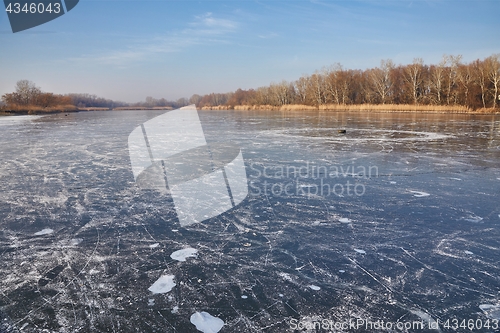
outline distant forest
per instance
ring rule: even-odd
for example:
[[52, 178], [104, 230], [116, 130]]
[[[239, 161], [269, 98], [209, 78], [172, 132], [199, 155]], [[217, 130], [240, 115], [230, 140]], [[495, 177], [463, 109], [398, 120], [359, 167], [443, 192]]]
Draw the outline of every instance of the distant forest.
[[406, 65], [395, 65], [392, 60], [382, 60], [379, 67], [363, 70], [346, 69], [338, 63], [292, 82], [284, 81], [255, 89], [245, 90], [240, 89], [229, 93], [213, 93], [202, 96], [194, 94], [188, 101], [201, 107], [229, 106], [229, 108], [240, 105], [264, 105], [277, 106], [292, 105], [319, 106], [323, 105], [402, 104], [440, 106], [449, 105], [463, 106], [474, 110], [482, 108], [498, 108], [500, 103], [500, 54], [495, 54], [483, 60], [477, 60], [470, 63], [462, 63], [462, 56], [443, 56], [442, 61], [434, 65], [425, 65], [421, 58], [414, 59], [413, 63]]
[[439, 108], [476, 110], [481, 109], [493, 110], [500, 107], [500, 54], [496, 54], [481, 60], [476, 60], [470, 63], [462, 63], [462, 56], [445, 55], [438, 64], [425, 65], [421, 58], [414, 59], [413, 63], [406, 65], [395, 65], [391, 59], [381, 61], [380, 66], [364, 70], [345, 69], [338, 63], [292, 82], [284, 81], [255, 89], [244, 90], [240, 89], [227, 93], [214, 93], [203, 95], [194, 94], [189, 99], [181, 98], [175, 101], [146, 97], [145, 101], [136, 103], [126, 103], [98, 97], [94, 95], [77, 93], [62, 95], [44, 92], [32, 82], [27, 80], [18, 81], [14, 92], [5, 94], [1, 97], [0, 110], [11, 111], [35, 110], [40, 111], [82, 109], [95, 107], [108, 109], [119, 108], [148, 108], [167, 107], [176, 108], [195, 103], [200, 108], [212, 108], [223, 107], [227, 109], [237, 108], [241, 106], [262, 106], [272, 108], [295, 105], [295, 109], [306, 108], [334, 109], [335, 106], [365, 106], [369, 108], [373, 106], [405, 105], [426, 106], [430, 110]]

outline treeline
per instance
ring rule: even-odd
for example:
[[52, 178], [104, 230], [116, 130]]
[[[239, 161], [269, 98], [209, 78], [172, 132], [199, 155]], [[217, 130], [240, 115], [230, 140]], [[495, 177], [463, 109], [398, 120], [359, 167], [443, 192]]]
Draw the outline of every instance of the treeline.
[[173, 109], [182, 107], [188, 105], [188, 99], [186, 98], [181, 98], [175, 101], [171, 101], [164, 99], [166, 98], [156, 99], [150, 96], [147, 96], [144, 102], [132, 103], [126, 106], [135, 107], [144, 107], [148, 108], [161, 107], [169, 107], [173, 108]]
[[17, 107], [19, 108], [31, 106], [37, 106], [43, 108], [48, 108], [61, 105], [73, 105], [72, 99], [68, 96], [59, 95], [51, 93], [43, 92], [33, 82], [26, 80], [17, 81], [15, 92], [5, 94], [0, 98], [6, 107]]
[[188, 101], [200, 107], [209, 107], [226, 106], [230, 108], [241, 105], [260, 105], [281, 106], [294, 104], [319, 107], [323, 105], [398, 104], [441, 106], [460, 106], [475, 110], [479, 108], [498, 108], [500, 104], [500, 53], [481, 60], [477, 60], [470, 63], [462, 63], [462, 56], [444, 56], [440, 63], [426, 66], [421, 58], [414, 59], [413, 63], [406, 65], [395, 65], [392, 60], [382, 60], [379, 67], [363, 70], [344, 69], [339, 63], [292, 82], [284, 81], [255, 89], [245, 90], [240, 89], [229, 93], [213, 93], [202, 96], [194, 94]]

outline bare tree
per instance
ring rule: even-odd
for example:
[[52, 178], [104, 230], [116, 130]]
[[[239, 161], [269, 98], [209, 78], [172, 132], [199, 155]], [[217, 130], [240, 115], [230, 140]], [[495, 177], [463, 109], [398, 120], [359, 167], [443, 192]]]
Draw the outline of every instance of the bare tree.
[[38, 96], [42, 93], [40, 89], [31, 81], [27, 80], [21, 80], [16, 83], [16, 87], [17, 103], [23, 105], [35, 104]]
[[405, 79], [409, 86], [411, 95], [413, 100], [414, 104], [417, 105], [421, 94], [421, 88], [423, 81], [422, 75], [423, 61], [421, 58], [415, 58], [412, 64], [405, 67], [404, 75], [405, 73]]
[[440, 105], [442, 102], [442, 93], [444, 82], [444, 74], [446, 66], [448, 60], [446, 55], [444, 55], [442, 61], [436, 66], [431, 66], [430, 71], [430, 78], [431, 88], [435, 95], [434, 100], [435, 104]]
[[392, 87], [393, 83], [390, 76], [392, 69], [395, 67], [393, 61], [389, 59], [385, 60], [381, 60], [380, 68], [373, 69], [370, 73], [371, 82], [372, 82], [375, 94], [380, 98], [382, 104], [385, 104], [390, 94]]
[[499, 90], [500, 86], [500, 54], [496, 54], [489, 57], [485, 60], [487, 69], [488, 77], [489, 80], [492, 85], [492, 90], [493, 102], [492, 107], [496, 109], [497, 103], [497, 99], [500, 100]]

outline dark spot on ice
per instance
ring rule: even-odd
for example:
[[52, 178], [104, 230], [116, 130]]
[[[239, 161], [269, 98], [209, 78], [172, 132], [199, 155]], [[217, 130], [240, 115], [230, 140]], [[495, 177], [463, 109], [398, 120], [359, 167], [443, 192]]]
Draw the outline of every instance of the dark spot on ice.
[[63, 265], [59, 265], [46, 272], [43, 276], [43, 277], [38, 280], [38, 285], [40, 286], [44, 286], [46, 285], [53, 280], [64, 270], [64, 266]]

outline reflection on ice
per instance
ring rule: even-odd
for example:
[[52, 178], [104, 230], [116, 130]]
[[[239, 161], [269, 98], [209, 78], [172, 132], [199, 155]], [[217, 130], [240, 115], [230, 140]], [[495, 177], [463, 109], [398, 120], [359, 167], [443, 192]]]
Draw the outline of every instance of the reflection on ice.
[[174, 276], [172, 275], [164, 275], [159, 278], [152, 286], [148, 288], [148, 290], [155, 294], [161, 293], [165, 293], [171, 291], [174, 286], [176, 286], [176, 284], [174, 281]]
[[224, 325], [224, 321], [219, 318], [213, 316], [206, 312], [202, 311], [203, 312], [195, 312], [190, 318], [190, 322], [196, 326], [197, 330], [206, 333], [216, 333], [220, 331]]

